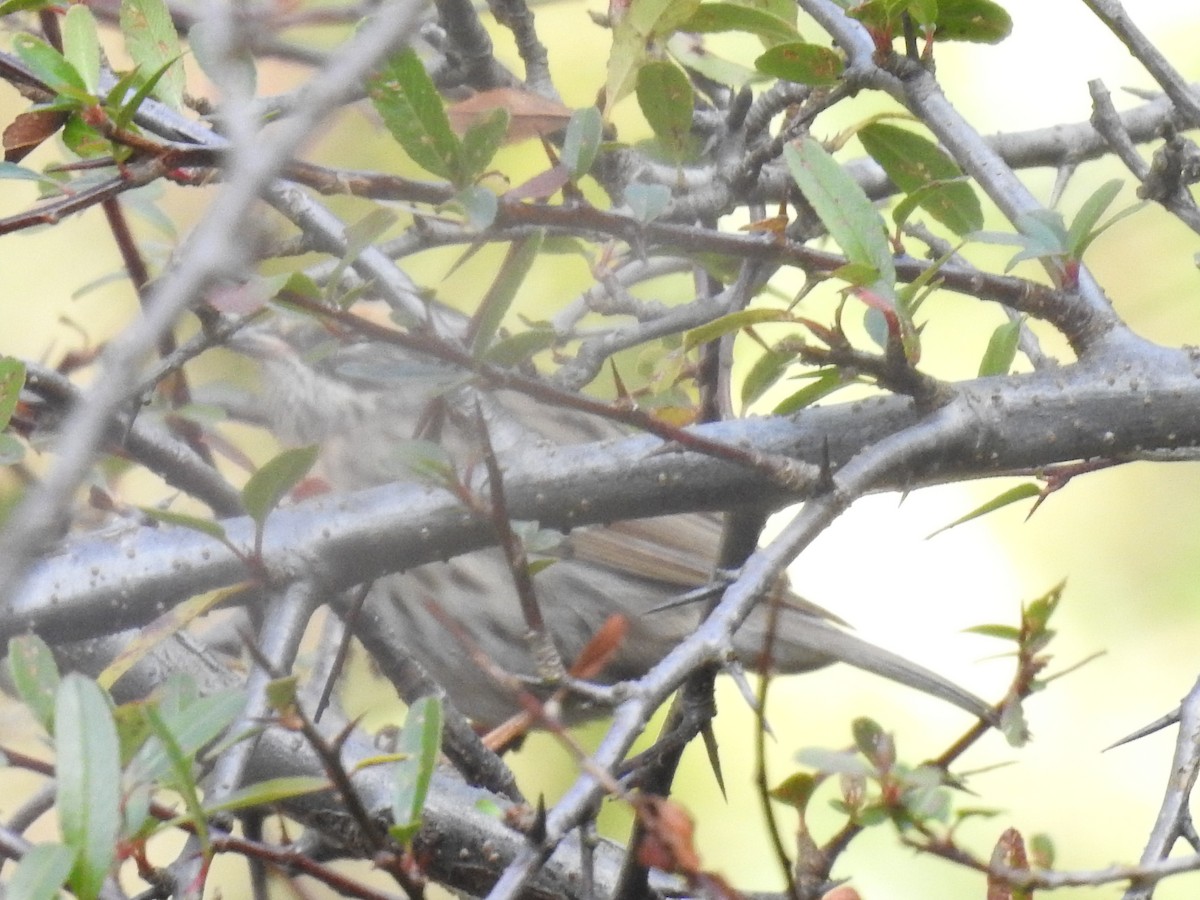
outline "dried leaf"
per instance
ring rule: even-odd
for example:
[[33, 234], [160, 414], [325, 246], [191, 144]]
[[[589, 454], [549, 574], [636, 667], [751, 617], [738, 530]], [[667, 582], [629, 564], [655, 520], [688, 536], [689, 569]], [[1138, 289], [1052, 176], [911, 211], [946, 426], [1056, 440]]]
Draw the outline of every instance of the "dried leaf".
[[481, 92], [447, 107], [446, 113], [452, 129], [461, 136], [473, 126], [489, 117], [495, 110], [504, 110], [510, 118], [505, 138], [505, 144], [516, 143], [538, 135], [547, 135], [566, 128], [574, 111], [562, 104], [516, 88], [498, 88]]

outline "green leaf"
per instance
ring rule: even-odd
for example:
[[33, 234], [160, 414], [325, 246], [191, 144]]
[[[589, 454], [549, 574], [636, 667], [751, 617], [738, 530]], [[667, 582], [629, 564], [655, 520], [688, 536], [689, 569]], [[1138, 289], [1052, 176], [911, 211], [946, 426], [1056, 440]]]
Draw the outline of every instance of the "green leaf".
[[463, 178], [473, 180], [486, 171], [503, 142], [507, 132], [510, 118], [506, 109], [497, 108], [469, 128], [462, 138], [462, 164], [464, 168]]
[[252, 784], [231, 793], [221, 802], [205, 806], [203, 811], [207, 817], [217, 813], [237, 811], [262, 806], [272, 806], [286, 800], [330, 789], [331, 785], [328, 779], [314, 776], [284, 776]]
[[639, 35], [647, 39], [659, 39], [674, 32], [693, 15], [700, 5], [700, 0], [632, 0], [621, 25], [626, 24]]
[[403, 844], [408, 844], [419, 829], [421, 815], [441, 744], [442, 710], [439, 699], [433, 697], [426, 697], [419, 700], [410, 708], [397, 742], [396, 751], [408, 757], [395, 764], [393, 776], [393, 826], [390, 830], [394, 837]]
[[687, 332], [684, 337], [683, 350], [688, 351], [726, 335], [754, 325], [766, 322], [783, 322], [790, 323], [795, 321], [795, 315], [785, 310], [766, 308], [753, 308], [727, 314]]
[[389, 131], [413, 161], [426, 170], [461, 187], [466, 185], [462, 145], [451, 129], [443, 102], [418, 55], [413, 50], [405, 50], [390, 60], [368, 83], [368, 95]]
[[100, 47], [96, 22], [89, 8], [81, 4], [73, 4], [68, 9], [63, 19], [62, 28], [62, 36], [65, 58], [80, 76], [88, 93], [95, 95], [99, 90], [100, 62]]
[[881, 275], [876, 291], [888, 297], [894, 296], [895, 272], [890, 247], [882, 219], [858, 183], [812, 138], [805, 138], [800, 141], [787, 144], [784, 149], [784, 156], [793, 178], [831, 236], [851, 262], [873, 266]]
[[315, 462], [320, 448], [314, 445], [284, 451], [266, 463], [250, 477], [242, 491], [242, 500], [248, 514], [261, 526], [266, 517], [289, 491], [304, 478]]
[[679, 67], [673, 63], [664, 60], [647, 63], [637, 73], [636, 92], [639, 106], [655, 134], [676, 160], [682, 159], [689, 142], [693, 117], [694, 95], [689, 79]]
[[47, 9], [58, 4], [62, 0], [6, 0], [6, 2], [0, 3], [0, 17], [11, 13], [29, 10], [38, 10]]
[[527, 362], [536, 354], [553, 346], [558, 341], [558, 334], [552, 329], [543, 328], [526, 330], [500, 340], [493, 344], [483, 355], [483, 360], [500, 366], [511, 367]]
[[170, 772], [162, 781], [183, 797], [187, 811], [187, 819], [195, 829], [201, 852], [206, 858], [211, 853], [207, 818], [204, 813], [193, 768], [194, 758], [181, 748], [153, 705], [147, 705], [142, 708], [147, 722], [163, 750], [163, 755], [169, 764]]
[[777, 78], [814, 86], [832, 85], [838, 82], [844, 72], [844, 63], [841, 56], [827, 47], [801, 41], [775, 45], [758, 57], [754, 63], [756, 70]]
[[603, 134], [603, 120], [599, 110], [592, 105], [575, 111], [572, 115], [567, 128], [560, 159], [575, 180], [589, 172], [599, 150]]
[[116, 730], [107, 697], [94, 682], [76, 673], [69, 673], [60, 683], [56, 698], [54, 728], [56, 756], [56, 804], [63, 841], [75, 851], [76, 859], [69, 881], [73, 890], [83, 900], [94, 900], [115, 862], [121, 817], [119, 748]]
[[840, 370], [835, 367], [821, 369], [812, 383], [794, 393], [779, 403], [772, 412], [776, 415], [789, 415], [814, 403], [844, 386], [848, 383]]
[[[982, 212], [978, 198], [969, 184], [962, 180], [963, 174], [959, 166], [932, 141], [909, 130], [885, 123], [876, 122], [860, 128], [857, 134], [866, 152], [876, 160], [895, 184], [909, 196], [924, 189], [925, 193], [916, 201], [935, 219], [957, 234], [962, 235], [979, 230], [983, 224]], [[941, 185], [935, 190], [930, 187], [936, 184]]]
[[1146, 203], [1137, 203], [1112, 216], [1107, 222], [1097, 227], [1097, 222], [1116, 197], [1122, 185], [1121, 180], [1110, 180], [1095, 191], [1083, 204], [1068, 230], [1067, 239], [1068, 255], [1075, 260], [1080, 259], [1094, 240], [1119, 221], [1141, 209]]
[[90, 158], [110, 155], [114, 149], [108, 140], [95, 129], [85, 123], [82, 117], [73, 114], [64, 125], [62, 133], [63, 142], [71, 151], [84, 158]]
[[[739, 31], [754, 34], [770, 45], [797, 41], [800, 37], [794, 24], [764, 9], [732, 3], [718, 2], [702, 4], [681, 27], [681, 31], [697, 33], [713, 33]], [[794, 6], [791, 14], [794, 20]]]
[[6, 161], [0, 161], [0, 179], [33, 181], [45, 187], [55, 191], [60, 190], [62, 186], [59, 181], [43, 173]]
[[973, 626], [962, 630], [966, 633], [971, 633], [1019, 643], [1022, 635], [1021, 630], [1013, 626], [997, 624], [984, 624], [986, 625]]
[[1012, 30], [1012, 19], [1004, 8], [990, 0], [938, 0], [935, 41], [963, 41], [995, 44], [1008, 37]]
[[184, 528], [204, 534], [224, 542], [227, 538], [225, 528], [218, 522], [173, 511], [149, 507], [139, 507], [140, 511], [149, 518], [162, 523]]
[[802, 812], [806, 809], [809, 802], [817, 787], [816, 780], [812, 774], [800, 772], [791, 775], [778, 785], [769, 791], [769, 796], [773, 799], [786, 804]]
[[761, 354], [746, 375], [742, 385], [741, 396], [742, 407], [746, 407], [758, 400], [764, 393], [778, 382], [790, 364], [796, 361], [796, 354], [772, 349]]
[[855, 745], [863, 756], [876, 765], [876, 758], [880, 753], [881, 747], [888, 743], [889, 739], [887, 734], [879, 723], [867, 717], [858, 717], [852, 723], [852, 733]]
[[501, 324], [538, 256], [545, 233], [539, 229], [527, 236], [513, 242], [493, 282], [481, 303], [472, 341], [471, 353], [476, 358], [481, 357], [492, 344]]
[[1066, 244], [1071, 256], [1076, 259], [1080, 258], [1094, 227], [1119, 193], [1122, 186], [1121, 180], [1113, 179], [1104, 183], [1086, 199], [1068, 229]]
[[750, 83], [766, 80], [763, 74], [722, 57], [705, 48], [697, 48], [695, 39], [685, 35], [676, 35], [669, 39], [667, 45], [671, 56], [687, 69], [692, 70], [717, 83], [730, 86], [736, 90]]
[[21, 60], [34, 74], [56, 92], [81, 103], [90, 99], [83, 77], [79, 73], [60, 53], [44, 41], [26, 33], [21, 33], [12, 38], [13, 46]]
[[164, 70], [154, 89], [155, 96], [174, 109], [181, 110], [186, 86], [184, 68], [181, 58], [183, 51], [168, 8], [164, 0], [121, 0], [119, 21], [127, 52], [134, 61], [143, 71], [154, 72]]
[[[182, 703], [161, 702], [158, 713], [161, 725], [169, 733], [176, 749], [186, 757], [193, 758], [204, 748], [214, 741], [234, 722], [245, 706], [246, 698], [244, 692], [230, 689], [198, 698], [185, 699]], [[132, 780], [148, 783], [164, 780], [172, 773], [173, 765], [168, 752], [160, 739], [156, 738], [144, 743], [129, 765], [129, 775]]]
[[23, 900], [57, 900], [60, 896], [60, 890], [72, 870], [75, 860], [75, 855], [71, 848], [58, 843], [37, 844], [28, 850], [18, 863], [7, 886], [7, 897]]
[[50, 648], [41, 638], [33, 633], [12, 638], [9, 642], [7, 662], [11, 678], [19, 698], [31, 711], [48, 733], [53, 733], [56, 697], [60, 681], [57, 666]]
[[19, 400], [21, 390], [24, 386], [26, 375], [25, 367], [23, 362], [15, 358], [0, 356], [0, 431], [7, 427]]
[[1003, 323], [994, 330], [981, 360], [978, 373], [980, 377], [1008, 374], [1015, 359], [1017, 353], [1022, 322], [1019, 318]]
[[1042, 491], [1041, 487], [1035, 483], [1025, 483], [1014, 487], [1007, 490], [963, 516], [929, 534], [926, 539], [930, 539], [939, 534], [972, 520], [995, 511], [1013, 503], [1041, 495]]

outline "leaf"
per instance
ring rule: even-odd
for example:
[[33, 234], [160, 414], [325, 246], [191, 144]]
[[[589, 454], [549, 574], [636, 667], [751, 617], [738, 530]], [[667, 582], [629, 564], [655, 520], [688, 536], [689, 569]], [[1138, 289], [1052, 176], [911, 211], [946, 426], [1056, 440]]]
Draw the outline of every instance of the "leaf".
[[633, 183], [626, 187], [624, 194], [624, 200], [633, 216], [641, 223], [648, 224], [660, 216], [667, 208], [671, 201], [671, 191], [667, 186], [660, 184]]
[[805, 748], [796, 753], [796, 758], [799, 763], [809, 766], [820, 772], [830, 774], [842, 774], [854, 776], [868, 776], [872, 774], [872, 770], [868, 762], [856, 753], [848, 751], [835, 751], [822, 748]]
[[315, 463], [319, 450], [315, 445], [283, 451], [265, 464], [250, 477], [242, 491], [243, 504], [253, 520], [261, 526], [267, 516], [277, 505], [292, 487], [299, 483]]
[[153, 705], [143, 706], [144, 716], [160, 746], [170, 769], [161, 780], [183, 798], [187, 809], [186, 819], [193, 827], [203, 856], [207, 857], [211, 855], [208, 821], [201, 804], [194, 772], [194, 757], [182, 748]]
[[331, 785], [327, 778], [312, 776], [282, 776], [249, 785], [233, 792], [220, 802], [204, 806], [204, 812], [207, 817], [222, 812], [232, 812], [262, 806], [272, 806], [286, 800], [330, 789]]
[[65, 58], [80, 76], [87, 93], [95, 95], [99, 92], [100, 61], [100, 47], [96, 22], [89, 8], [81, 4], [73, 4], [68, 9], [63, 19], [62, 28], [62, 38]]
[[788, 805], [803, 813], [816, 789], [816, 780], [811, 773], [798, 772], [791, 775], [768, 792], [771, 798]]
[[1022, 635], [1021, 629], [1011, 626], [997, 624], [972, 626], [962, 630], [966, 633], [972, 633], [1014, 642], [1020, 642]]
[[441, 97], [417, 54], [411, 50], [406, 50], [391, 59], [367, 84], [368, 95], [388, 130], [415, 163], [433, 174], [451, 181], [457, 186], [465, 186], [461, 144], [452, 131]]
[[489, 115], [477, 121], [467, 130], [462, 139], [462, 157], [464, 169], [464, 178], [474, 179], [486, 171], [505, 139], [505, 135], [511, 131], [510, 122], [510, 114], [503, 109], [496, 109]]
[[24, 386], [26, 375], [25, 367], [23, 362], [15, 358], [0, 356], [0, 430], [7, 428], [19, 400], [21, 390]]
[[712, 33], [740, 31], [756, 35], [769, 45], [793, 42], [801, 38], [794, 24], [764, 9], [733, 3], [719, 2], [702, 4], [681, 27], [681, 31], [697, 33]]
[[684, 337], [683, 348], [685, 352], [729, 334], [754, 325], [769, 322], [795, 322], [795, 315], [785, 310], [767, 308], [744, 309], [727, 314], [687, 332]]
[[599, 110], [594, 105], [575, 111], [568, 125], [561, 154], [561, 160], [573, 178], [578, 179], [589, 172], [599, 150], [603, 134], [603, 120]]
[[78, 673], [69, 673], [60, 683], [56, 698], [54, 724], [56, 759], [56, 802], [63, 842], [75, 851], [76, 859], [69, 881], [76, 894], [83, 900], [92, 900], [97, 896], [115, 861], [121, 817], [120, 796], [119, 743], [108, 699], [96, 684]]
[[[130, 84], [137, 83], [139, 87], [111, 113], [114, 126], [118, 128], [126, 128], [133, 120], [135, 114], [147, 97], [154, 93], [159, 83], [166, 75], [173, 62], [167, 62], [154, 71], [149, 77], [143, 79], [141, 69], [134, 70]], [[114, 90], [110, 95], [110, 100], [123, 97], [126, 92]]]
[[1012, 30], [1012, 19], [1004, 8], [990, 0], [938, 0], [935, 39], [939, 41], [963, 41], [995, 44], [1008, 37]]
[[860, 753], [876, 767], [881, 768], [879, 759], [882, 755], [886, 755], [886, 750], [891, 744], [890, 738], [879, 723], [867, 717], [858, 717], [852, 723], [852, 732], [855, 744]]
[[396, 763], [393, 774], [393, 825], [390, 832], [397, 841], [407, 845], [419, 829], [421, 815], [441, 744], [442, 712], [440, 701], [435, 697], [424, 697], [411, 706], [397, 741], [396, 752], [408, 755], [406, 759]]
[[48, 843], [31, 846], [18, 863], [7, 886], [7, 897], [23, 900], [57, 900], [60, 896], [60, 890], [73, 868], [75, 855], [71, 848], [57, 843]]
[[13, 46], [21, 60], [35, 75], [57, 93], [64, 95], [80, 103], [90, 99], [84, 80], [77, 70], [56, 50], [44, 41], [26, 33], [19, 33], [12, 40]]
[[770, 349], [761, 354], [744, 378], [741, 391], [741, 402], [743, 407], [747, 407], [758, 399], [781, 378], [790, 364], [796, 360], [796, 354], [775, 349]]
[[882, 219], [858, 183], [811, 137], [787, 144], [784, 149], [784, 156], [793, 178], [831, 236], [851, 262], [872, 266], [881, 274], [877, 289], [886, 296], [893, 296], [895, 280], [894, 264]]
[[60, 0], [6, 0], [6, 2], [0, 3], [0, 17], [8, 14], [21, 11], [46, 9], [51, 7], [57, 5]]
[[983, 224], [982, 212], [978, 198], [957, 164], [932, 141], [909, 130], [885, 123], [876, 122], [859, 129], [857, 135], [864, 148], [880, 165], [896, 185], [907, 194], [912, 195], [919, 191], [925, 192], [914, 200], [936, 220], [960, 236], [979, 230]]
[[1107, 181], [1093, 192], [1083, 203], [1068, 229], [1066, 245], [1074, 258], [1079, 259], [1088, 237], [1104, 213], [1120, 192], [1122, 185], [1120, 178]]
[[1025, 483], [1014, 487], [1007, 490], [963, 516], [929, 534], [926, 539], [930, 539], [942, 533], [967, 522], [1019, 501], [1038, 496], [1042, 493], [1042, 488], [1034, 483]]
[[226, 543], [227, 538], [225, 530], [222, 524], [213, 520], [205, 519], [174, 511], [150, 507], [137, 507], [145, 516], [156, 521], [202, 533]]
[[0, 178], [4, 179], [33, 181], [39, 183], [44, 193], [59, 193], [63, 185], [52, 176], [16, 165], [21, 160], [62, 127], [66, 120], [66, 114], [54, 110], [38, 109], [18, 114], [3, 130], [4, 161], [0, 163]]
[[1123, 182], [1119, 180], [1110, 180], [1099, 188], [1084, 202], [1068, 230], [1066, 242], [1069, 256], [1074, 259], [1079, 260], [1093, 241], [1120, 220], [1141, 209], [1146, 203], [1137, 203], [1112, 216], [1106, 223], [1097, 227], [1097, 222], [1119, 193]]
[[186, 85], [184, 67], [181, 59], [183, 51], [168, 8], [164, 0], [121, 0], [119, 21], [127, 52], [134, 61], [143, 71], [152, 72], [165, 69], [154, 90], [155, 96], [177, 111], [183, 109], [183, 97]]
[[16, 636], [9, 641], [7, 662], [10, 675], [18, 697], [30, 710], [48, 733], [53, 733], [56, 697], [60, 680], [58, 670], [51, 650], [41, 638], [34, 634]]
[[694, 96], [689, 79], [679, 67], [673, 63], [664, 60], [647, 63], [637, 73], [636, 92], [639, 106], [655, 134], [675, 159], [682, 159], [689, 142], [693, 116]]
[[765, 76], [755, 70], [731, 61], [715, 54], [705, 47], [694, 36], [678, 34], [669, 39], [667, 44], [670, 54], [687, 69], [692, 70], [719, 84], [727, 85], [737, 90], [750, 83], [763, 80]]
[[462, 190], [456, 195], [455, 199], [461, 206], [466, 214], [468, 225], [477, 231], [482, 231], [490, 227], [494, 222], [499, 210], [499, 200], [493, 192], [483, 185], [472, 185]]
[[1015, 319], [1006, 322], [997, 327], [992, 334], [980, 363], [978, 374], [982, 377], [1008, 374], [1016, 357], [1022, 324], [1022, 319]]
[[491, 286], [480, 304], [479, 309], [473, 322], [472, 355], [478, 359], [491, 346], [503, 320], [539, 254], [544, 232], [539, 229], [527, 236], [513, 242]]
[[700, 5], [699, 0], [632, 0], [625, 15], [614, 28], [613, 47], [610, 54], [605, 89], [604, 117], [608, 117], [616, 103], [632, 90], [639, 70], [646, 62], [651, 45], [667, 38], [692, 15]]
[[754, 63], [756, 70], [777, 78], [814, 86], [833, 85], [839, 81], [844, 71], [844, 63], [841, 56], [827, 47], [801, 41], [775, 45], [758, 57]]
[[550, 135], [566, 127], [572, 115], [572, 110], [559, 102], [519, 88], [505, 87], [479, 92], [446, 108], [446, 114], [455, 133], [462, 134], [501, 111], [507, 113], [507, 127], [500, 132], [504, 143], [513, 144], [533, 137]]
[[558, 341], [558, 335], [553, 329], [543, 328], [523, 331], [495, 342], [483, 355], [483, 360], [500, 366], [511, 367], [527, 362], [537, 353], [550, 348]]
[[839, 369], [835, 367], [822, 369], [812, 383], [794, 393], [779, 403], [772, 412], [776, 415], [788, 415], [806, 407], [827, 396], [848, 383]]
[[151, 651], [169, 637], [181, 631], [201, 616], [206, 614], [230, 598], [243, 593], [252, 585], [248, 582], [243, 582], [203, 594], [172, 606], [153, 621], [139, 629], [136, 636], [124, 642], [120, 651], [97, 676], [97, 681], [102, 687], [109, 689]]

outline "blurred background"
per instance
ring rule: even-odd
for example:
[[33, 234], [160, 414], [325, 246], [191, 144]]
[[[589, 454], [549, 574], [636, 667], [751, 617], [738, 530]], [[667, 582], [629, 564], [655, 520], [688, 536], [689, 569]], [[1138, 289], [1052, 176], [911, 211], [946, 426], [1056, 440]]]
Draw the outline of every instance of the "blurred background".
[[[1065, 668], [1100, 650], [1103, 655], [1028, 702], [1032, 744], [1015, 750], [993, 735], [970, 751], [958, 768], [981, 771], [955, 803], [997, 810], [995, 817], [968, 821], [957, 836], [985, 860], [1005, 827], [1053, 837], [1058, 867], [1090, 869], [1137, 861], [1167, 782], [1174, 729], [1103, 754], [1102, 748], [1172, 709], [1200, 673], [1200, 466], [1135, 464], [1082, 477], [1051, 497], [1028, 522], [1026, 503], [925, 539], [1019, 479], [870, 497], [854, 505], [792, 568], [798, 591], [849, 620], [862, 635], [957, 680], [987, 698], [999, 698], [1012, 671], [1006, 644], [961, 632], [972, 624], [1018, 622], [1019, 606], [1067, 580], [1053, 651], [1055, 668]], [[949, 45], [936, 50], [939, 76], [954, 105], [985, 135], [1084, 121], [1090, 114], [1087, 80], [1102, 78], [1121, 109], [1139, 102], [1122, 88], [1153, 90], [1153, 82], [1083, 5], [1006, 0], [1015, 23], [1013, 35], [999, 46]], [[56, 363], [66, 350], [98, 346], [137, 310], [99, 209], [48, 228], [4, 237], [0, 244], [1, 352]], [[771, 702], [770, 781], [779, 782], [797, 768], [797, 748], [848, 745], [852, 718], [868, 714], [895, 733], [901, 759], [914, 764], [941, 751], [970, 724], [959, 711], [842, 667], [775, 683]], [[1142, 335], [1168, 345], [1200, 344], [1196, 237], [1156, 209], [1146, 208], [1103, 235], [1084, 258], [1124, 318]], [[704, 862], [744, 889], [776, 889], [782, 885], [753, 790], [753, 716], [728, 684], [720, 695], [719, 733], [729, 797], [723, 800], [699, 747], [687, 755], [679, 796], [698, 819], [697, 840]], [[947, 863], [903, 850], [886, 826], [863, 834], [838, 866], [867, 900], [941, 900], [984, 896], [982, 879]], [[567, 106], [590, 105], [603, 79], [609, 37], [588, 21], [585, 10], [603, 11], [598, 2], [538, 4], [538, 23]], [[1001, 312], [968, 299], [939, 295], [926, 306], [923, 369], [946, 378], [971, 377]], [[392, 143], [359, 108], [341, 113], [308, 155], [331, 165], [411, 172]], [[1139, 24], [1188, 79], [1199, 79], [1200, 9], [1169, 0], [1144, 0], [1130, 9]], [[134, 212], [137, 232], [156, 272], [208, 200], [208, 190], [166, 187], [127, 201], [135, 208], [157, 203], [174, 224]], [[448, 255], [417, 257], [408, 270], [446, 298], [476, 299], [498, 259], [485, 251], [447, 279]], [[550, 801], [570, 783], [574, 766], [552, 739], [535, 735], [515, 758], [520, 776], [542, 788]], [[546, 317], [590, 282], [584, 261], [555, 259], [536, 269], [527, 292], [556, 306], [521, 311]], [[1059, 205], [1069, 217], [1102, 182], [1128, 175], [1112, 162], [1082, 164]], [[346, 703], [374, 726], [399, 720], [403, 713], [379, 685], [355, 687]], [[818, 120], [813, 133], [826, 138], [888, 104], [867, 96]], [[505, 151], [498, 164], [515, 184], [546, 166], [534, 143]], [[261, 72], [260, 91], [273, 94], [302, 82], [307, 72], [282, 63]], [[8, 216], [36, 199], [29, 184], [0, 180], [0, 211]], [[615, 118], [624, 140], [650, 134], [631, 98]], [[1156, 895], [1167, 900], [1200, 894], [1200, 874], [1172, 879]], [[687, 297], [686, 279], [650, 285], [645, 295], [668, 301]], [[1048, 200], [1055, 173], [1041, 169], [1021, 175], [1039, 199]], [[610, 834], [622, 838], [629, 814], [613, 803], [602, 819]], [[1011, 251], [968, 247], [969, 257], [993, 268]], [[0, 91], [0, 112], [6, 122], [25, 105], [13, 90]], [[363, 201], [337, 200], [330, 205], [351, 221], [370, 210]], [[198, 366], [199, 379], [224, 379], [228, 358]], [[831, 811], [814, 819], [818, 842], [841, 823]], [[24, 162], [38, 169], [62, 152], [50, 146]], [[517, 65], [509, 35], [495, 30], [502, 57]], [[808, 314], [829, 309], [829, 297], [806, 300]], [[801, 283], [782, 274], [776, 283], [786, 295]], [[20, 715], [6, 707], [0, 727], [7, 731]], [[1119, 888], [1086, 891], [1088, 897], [1119, 896]], [[795, 821], [782, 807], [777, 814], [786, 832]], [[1127, 187], [1113, 210], [1136, 201]], [[819, 31], [801, 19], [801, 33], [814, 39]], [[592, 742], [602, 733], [595, 726], [582, 734]], [[12, 811], [6, 790], [0, 817]], [[843, 157], [862, 152], [852, 141]], [[988, 227], [1005, 227], [993, 212]]]

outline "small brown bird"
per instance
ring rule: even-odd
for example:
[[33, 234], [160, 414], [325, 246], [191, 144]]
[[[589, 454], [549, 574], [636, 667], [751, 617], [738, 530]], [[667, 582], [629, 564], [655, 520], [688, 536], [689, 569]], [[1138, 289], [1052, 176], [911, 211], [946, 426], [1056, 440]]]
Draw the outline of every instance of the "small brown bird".
[[[392, 345], [363, 341], [344, 343], [311, 325], [286, 333], [264, 329], [242, 332], [233, 346], [260, 361], [262, 375], [257, 414], [283, 443], [322, 445], [322, 473], [335, 490], [352, 490], [410, 478], [399, 447], [412, 439], [434, 396], [447, 396], [449, 410], [436, 437], [458, 463], [479, 459], [479, 441], [454, 412], [482, 403], [490, 439], [501, 458], [535, 442], [563, 445], [599, 441], [622, 435], [613, 423], [508, 392], [496, 394], [464, 386], [468, 379], [440, 364], [422, 363]], [[698, 513], [663, 516], [574, 529], [547, 553], [557, 559], [532, 579], [549, 631], [564, 661], [572, 662], [612, 614], [628, 619], [628, 632], [599, 679], [609, 683], [641, 676], [699, 626], [705, 603], [670, 605], [679, 595], [712, 582], [721, 539], [720, 518]], [[491, 661], [511, 673], [531, 678], [536, 671], [509, 564], [498, 549], [486, 549], [378, 580], [372, 590], [386, 594], [401, 613], [407, 650], [442, 687], [461, 711], [481, 724], [494, 725], [519, 710], [511, 690], [469, 660], [459, 640], [427, 609], [427, 598], [462, 626]], [[991, 717], [987, 704], [943, 678], [834, 626], [836, 617], [781, 587], [783, 598], [771, 647], [771, 666], [778, 673], [802, 672], [842, 661], [950, 702], [979, 717]], [[770, 616], [760, 607], [746, 621], [735, 636], [735, 649], [742, 664], [754, 669], [762, 656]], [[796, 642], [795, 634], [821, 620], [822, 652]], [[574, 721], [601, 712], [569, 700], [565, 717]]]

